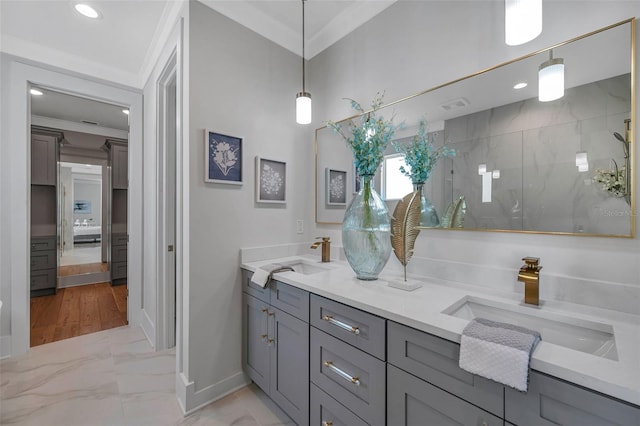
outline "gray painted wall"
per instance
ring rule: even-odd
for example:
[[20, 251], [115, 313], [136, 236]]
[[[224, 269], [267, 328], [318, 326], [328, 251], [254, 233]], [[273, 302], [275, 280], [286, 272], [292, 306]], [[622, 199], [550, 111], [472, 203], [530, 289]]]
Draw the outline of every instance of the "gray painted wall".
[[[190, 2], [189, 35], [189, 128], [190, 148], [189, 205], [190, 237], [189, 282], [189, 380], [195, 380], [196, 392], [241, 372], [241, 294], [239, 262], [239, 248], [261, 246], [312, 240], [313, 234], [296, 235], [296, 219], [304, 219], [308, 230], [311, 226], [313, 199], [312, 185], [313, 177], [312, 131], [310, 126], [298, 126], [295, 121], [295, 94], [300, 91], [301, 81], [299, 57], [197, 2]], [[204, 183], [204, 133], [205, 129], [243, 138], [243, 186]], [[255, 204], [255, 156], [287, 162], [287, 205]]]

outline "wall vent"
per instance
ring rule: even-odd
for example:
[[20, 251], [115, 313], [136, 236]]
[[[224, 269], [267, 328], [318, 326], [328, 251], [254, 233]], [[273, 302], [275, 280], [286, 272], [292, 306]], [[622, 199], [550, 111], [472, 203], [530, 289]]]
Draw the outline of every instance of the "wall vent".
[[81, 120], [81, 122], [86, 124], [95, 125], [97, 126], [99, 123], [94, 121], [85, 120]]
[[457, 98], [446, 102], [440, 105], [441, 108], [445, 111], [451, 111], [457, 109], [463, 108], [468, 106], [471, 103], [466, 99], [462, 97], [461, 98]]

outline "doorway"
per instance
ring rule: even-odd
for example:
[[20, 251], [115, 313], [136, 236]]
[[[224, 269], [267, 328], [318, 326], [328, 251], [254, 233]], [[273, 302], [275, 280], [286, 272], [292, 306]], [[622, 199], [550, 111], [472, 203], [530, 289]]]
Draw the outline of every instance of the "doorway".
[[[122, 107], [62, 93], [39, 86], [31, 98], [32, 146], [32, 194], [38, 194], [39, 182], [57, 192], [56, 208], [44, 213], [37, 198], [32, 195], [32, 216], [45, 223], [55, 223], [55, 227], [47, 227], [48, 235], [38, 236], [41, 228], [32, 220], [32, 260], [40, 252], [34, 252], [34, 239], [43, 238], [55, 241], [57, 255], [55, 281], [47, 288], [34, 290], [33, 276], [38, 274], [32, 263], [31, 274], [32, 278], [30, 306], [30, 347], [128, 324], [126, 272], [127, 259], [126, 216], [128, 177], [115, 183], [112, 173], [128, 166], [127, 149], [128, 119]], [[45, 182], [33, 181], [39, 169], [53, 170], [54, 177]], [[40, 140], [39, 134], [54, 135], [54, 139]], [[54, 143], [46, 148], [48, 155], [39, 155], [46, 144]], [[43, 126], [55, 124], [55, 129]], [[46, 267], [52, 266], [49, 259]]]

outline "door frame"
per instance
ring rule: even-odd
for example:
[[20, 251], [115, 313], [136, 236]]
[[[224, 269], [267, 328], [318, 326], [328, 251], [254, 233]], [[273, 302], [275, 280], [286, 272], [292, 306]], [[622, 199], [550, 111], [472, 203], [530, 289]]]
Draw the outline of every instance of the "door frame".
[[[157, 168], [158, 195], [156, 212], [157, 216], [157, 233], [158, 237], [157, 256], [158, 261], [156, 274], [158, 283], [157, 302], [157, 317], [158, 321], [157, 334], [157, 349], [162, 350], [176, 346], [176, 303], [177, 271], [176, 264], [180, 247], [177, 246], [177, 180], [178, 158], [177, 153], [179, 136], [181, 132], [178, 116], [177, 93], [171, 94], [172, 87], [176, 90], [178, 74], [177, 49], [173, 49], [156, 83], [158, 100], [157, 107], [157, 128], [158, 142], [156, 162]], [[174, 249], [171, 253], [167, 249], [168, 245], [173, 245]], [[170, 165], [173, 169], [173, 174], [169, 170]]]
[[128, 301], [128, 317], [130, 325], [140, 325], [142, 298], [142, 264], [143, 259], [142, 244], [142, 214], [143, 210], [142, 191], [143, 101], [141, 91], [97, 82], [25, 63], [12, 59], [9, 64], [9, 106], [7, 125], [9, 138], [12, 142], [6, 151], [12, 160], [9, 164], [10, 188], [8, 199], [11, 208], [8, 213], [9, 225], [11, 297], [11, 356], [29, 352], [30, 340], [30, 235], [30, 139], [31, 114], [29, 90], [33, 84], [70, 94], [126, 107], [130, 110], [129, 147], [129, 170], [130, 182], [128, 196], [129, 207], [127, 215], [129, 237], [128, 264], [129, 268], [128, 275], [129, 294]]

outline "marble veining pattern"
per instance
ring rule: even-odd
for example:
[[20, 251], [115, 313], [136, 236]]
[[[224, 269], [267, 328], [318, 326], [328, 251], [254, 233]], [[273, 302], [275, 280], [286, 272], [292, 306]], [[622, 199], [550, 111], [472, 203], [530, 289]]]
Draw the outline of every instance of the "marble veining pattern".
[[3, 360], [0, 364], [0, 425], [64, 426], [121, 425], [130, 426], [151, 425], [155, 426], [168, 425], [248, 425], [262, 426], [293, 425], [290, 419], [253, 384], [201, 409], [187, 417], [183, 416], [175, 395], [175, 350], [154, 352], [139, 327], [121, 327], [32, 348], [28, 354]]

